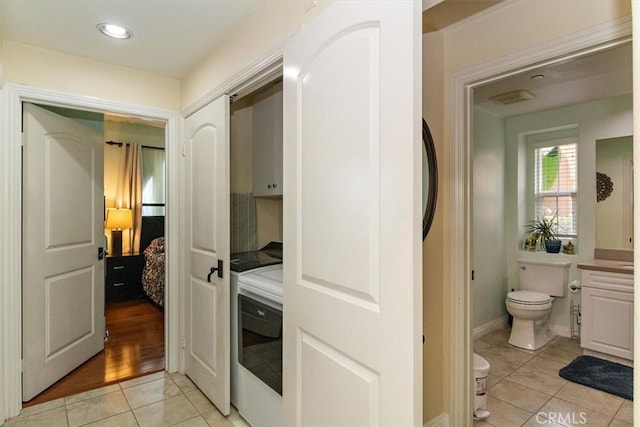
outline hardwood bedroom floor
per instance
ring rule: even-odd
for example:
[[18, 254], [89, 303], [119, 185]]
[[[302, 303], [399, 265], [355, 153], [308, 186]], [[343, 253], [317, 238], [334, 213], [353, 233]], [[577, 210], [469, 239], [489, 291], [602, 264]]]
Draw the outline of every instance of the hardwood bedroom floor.
[[105, 309], [107, 328], [110, 334], [109, 338], [105, 343], [105, 349], [53, 385], [30, 401], [22, 405], [26, 407], [82, 392], [98, 388], [124, 380], [134, 378], [163, 370], [165, 366], [164, 353], [164, 313], [147, 300], [137, 300], [106, 305]]

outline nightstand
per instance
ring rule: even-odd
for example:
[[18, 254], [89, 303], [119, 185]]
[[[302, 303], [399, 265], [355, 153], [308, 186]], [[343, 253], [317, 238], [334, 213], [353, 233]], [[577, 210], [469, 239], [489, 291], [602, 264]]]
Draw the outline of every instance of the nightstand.
[[135, 299], [143, 297], [143, 290], [141, 281], [144, 264], [144, 255], [135, 253], [137, 254], [126, 254], [110, 256], [106, 257], [105, 301], [105, 303], [131, 299]]

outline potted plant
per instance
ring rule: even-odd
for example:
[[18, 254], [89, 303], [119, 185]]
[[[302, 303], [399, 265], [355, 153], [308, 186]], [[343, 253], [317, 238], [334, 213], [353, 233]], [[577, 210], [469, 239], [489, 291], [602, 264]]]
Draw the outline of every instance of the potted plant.
[[548, 253], [559, 253], [561, 246], [561, 240], [557, 239], [556, 225], [557, 213], [551, 218], [539, 218], [531, 222], [528, 229], [530, 236], [536, 240], [540, 240]]

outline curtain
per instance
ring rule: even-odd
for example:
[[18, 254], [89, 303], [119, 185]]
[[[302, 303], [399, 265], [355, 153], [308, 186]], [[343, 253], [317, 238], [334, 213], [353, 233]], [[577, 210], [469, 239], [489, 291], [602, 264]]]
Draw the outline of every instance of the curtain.
[[122, 148], [120, 158], [120, 170], [118, 176], [118, 182], [116, 194], [116, 208], [128, 208], [132, 210], [133, 224], [133, 228], [129, 230], [123, 230], [122, 236], [123, 244], [123, 253], [135, 253], [139, 252], [140, 244], [142, 217], [142, 184], [141, 161], [141, 148], [139, 144], [131, 143], [125, 143]]

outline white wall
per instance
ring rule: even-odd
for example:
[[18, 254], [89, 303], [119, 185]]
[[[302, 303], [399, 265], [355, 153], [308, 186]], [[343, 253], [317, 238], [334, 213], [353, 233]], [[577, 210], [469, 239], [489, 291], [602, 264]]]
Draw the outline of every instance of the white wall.
[[473, 289], [473, 325], [474, 329], [506, 316], [505, 301], [507, 289], [507, 281], [505, 239], [505, 142], [503, 119], [478, 108], [474, 108], [473, 175], [472, 209], [473, 213], [472, 262], [474, 272]]
[[[569, 280], [579, 279], [579, 271], [575, 265], [580, 262], [592, 259], [595, 246], [596, 202], [595, 151], [596, 140], [629, 135], [632, 133], [632, 95], [625, 95], [605, 100], [561, 108], [505, 119], [506, 158], [506, 192], [508, 287], [518, 289], [517, 258], [568, 261], [572, 263]], [[576, 124], [579, 132], [578, 153], [578, 243], [576, 255], [554, 254], [523, 251], [520, 246], [525, 232], [525, 225], [517, 219], [523, 217], [520, 189], [523, 180], [519, 178], [522, 171], [518, 170], [519, 146], [523, 146], [522, 135], [526, 133]], [[558, 298], [554, 303], [550, 320], [551, 324], [569, 328], [569, 300], [579, 300], [579, 294], [569, 294], [564, 298]]]

